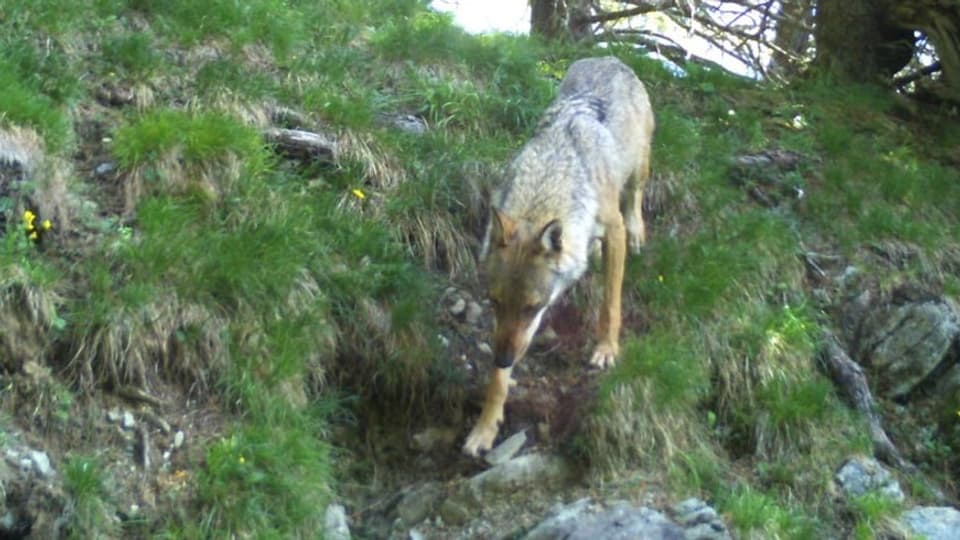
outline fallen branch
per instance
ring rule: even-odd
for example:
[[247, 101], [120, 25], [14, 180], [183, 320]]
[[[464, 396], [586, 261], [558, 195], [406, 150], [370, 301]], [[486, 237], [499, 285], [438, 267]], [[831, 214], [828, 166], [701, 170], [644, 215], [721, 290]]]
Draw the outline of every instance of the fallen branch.
[[307, 162], [322, 162], [329, 163], [334, 161], [337, 150], [337, 141], [333, 136], [301, 130], [276, 128], [270, 128], [263, 131], [263, 135], [266, 141], [277, 146], [278, 150], [285, 155]]
[[843, 396], [853, 408], [863, 414], [867, 419], [875, 455], [882, 461], [899, 469], [910, 472], [916, 470], [915, 466], [903, 458], [882, 427], [875, 402], [870, 391], [865, 374], [860, 366], [852, 360], [833, 334], [827, 333], [824, 340], [824, 346], [818, 358], [819, 363], [840, 390]]

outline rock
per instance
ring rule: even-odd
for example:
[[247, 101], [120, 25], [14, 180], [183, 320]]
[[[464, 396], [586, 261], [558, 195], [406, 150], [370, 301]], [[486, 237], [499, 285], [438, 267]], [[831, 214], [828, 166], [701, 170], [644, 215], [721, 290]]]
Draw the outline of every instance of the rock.
[[427, 123], [424, 119], [414, 115], [406, 114], [391, 115], [389, 119], [390, 124], [401, 131], [415, 135], [423, 135], [428, 129]]
[[351, 536], [348, 524], [346, 512], [344, 506], [337, 504], [332, 504], [326, 507], [324, 515], [324, 525], [322, 538], [329, 540], [350, 540]]
[[474, 301], [471, 301], [467, 306], [465, 317], [466, 322], [471, 325], [477, 325], [483, 313], [483, 309], [481, 305]]
[[591, 540], [601, 538], [606, 540], [635, 539], [656, 540], [685, 540], [684, 531], [660, 512], [644, 507], [637, 508], [625, 502], [614, 503], [609, 509], [598, 512], [590, 512], [593, 506], [588, 499], [581, 499], [573, 504], [553, 510], [552, 515], [538, 525], [523, 538], [527, 540], [552, 540], [558, 538], [569, 540]]
[[425, 540], [425, 536], [419, 530], [415, 529], [411, 529], [408, 533], [407, 540]]
[[[936, 297], [912, 300], [869, 311], [864, 319], [859, 341], [858, 357], [878, 372], [888, 395], [895, 398], [908, 395], [924, 382], [934, 377], [942, 380], [958, 369], [950, 349], [960, 335], [960, 310], [953, 301], [945, 297]], [[950, 392], [960, 387], [943, 389]]]
[[404, 495], [398, 504], [397, 509], [397, 514], [404, 524], [408, 526], [412, 526], [417, 524], [424, 520], [433, 511], [443, 494], [440, 485], [435, 482], [428, 482], [412, 489]]
[[133, 414], [129, 411], [124, 411], [122, 416], [121, 425], [124, 429], [129, 430], [133, 429], [136, 424]]
[[117, 167], [116, 163], [112, 162], [105, 162], [96, 166], [94, 170], [94, 175], [99, 177], [104, 176], [111, 173], [115, 171]]
[[455, 316], [458, 316], [464, 312], [467, 304], [465, 299], [459, 296], [449, 309], [450, 313]]
[[178, 430], [174, 435], [172, 447], [175, 449], [179, 449], [183, 444], [185, 440], [185, 435], [182, 430]]
[[499, 445], [487, 453], [484, 458], [490, 465], [495, 466], [510, 460], [523, 446], [527, 442], [527, 437], [525, 431], [521, 431], [509, 437]]
[[443, 523], [447, 523], [454, 526], [461, 526], [470, 520], [472, 516], [470, 510], [463, 505], [451, 499], [447, 499], [443, 501], [438, 509], [438, 513]]
[[456, 440], [457, 434], [455, 430], [448, 428], [430, 427], [412, 436], [414, 448], [424, 452], [429, 452], [438, 448], [449, 448], [453, 446]]
[[471, 478], [467, 484], [470, 490], [477, 498], [482, 500], [486, 495], [500, 493], [512, 492], [532, 486], [541, 487], [545, 485], [558, 484], [567, 478], [571, 472], [568, 465], [562, 458], [533, 453], [517, 457], [498, 465]]
[[38, 451], [29, 451], [29, 459], [33, 469], [37, 474], [43, 478], [48, 478], [53, 475], [53, 470], [48, 456], [46, 452]]
[[675, 505], [672, 510], [675, 519], [684, 530], [686, 540], [730, 540], [731, 536], [726, 525], [714, 509], [705, 502], [696, 498], [690, 498]]
[[107, 418], [108, 422], [113, 423], [118, 423], [123, 419], [123, 415], [118, 409], [114, 408], [107, 411]]
[[491, 347], [488, 343], [484, 342], [480, 342], [477, 347], [480, 352], [485, 355], [491, 356], [493, 355], [493, 351]]
[[919, 506], [906, 511], [900, 518], [900, 523], [911, 533], [926, 540], [957, 540], [960, 536], [960, 511], [951, 507], [923, 507]]
[[886, 468], [873, 458], [859, 456], [848, 459], [838, 470], [835, 475], [835, 480], [845, 493], [850, 497], [862, 496], [870, 492], [876, 491], [898, 502], [904, 500], [904, 494], [898, 482]]

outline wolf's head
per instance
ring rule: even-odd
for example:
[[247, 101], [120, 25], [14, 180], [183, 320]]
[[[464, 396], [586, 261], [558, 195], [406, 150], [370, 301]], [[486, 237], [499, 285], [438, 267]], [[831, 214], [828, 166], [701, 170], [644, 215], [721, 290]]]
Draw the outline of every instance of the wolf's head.
[[577, 278], [564, 269], [564, 234], [561, 222], [555, 219], [544, 225], [537, 225], [521, 220], [516, 220], [493, 208], [483, 251], [481, 255], [484, 278], [495, 317], [494, 344], [495, 366], [507, 369], [523, 356], [530, 344], [546, 310]]

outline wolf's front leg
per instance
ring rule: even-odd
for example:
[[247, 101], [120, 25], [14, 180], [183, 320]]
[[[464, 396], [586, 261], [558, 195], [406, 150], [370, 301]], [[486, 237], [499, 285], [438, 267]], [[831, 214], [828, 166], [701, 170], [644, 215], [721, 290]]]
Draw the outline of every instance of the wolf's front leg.
[[504, 417], [504, 406], [508, 393], [511, 380], [511, 374], [512, 368], [495, 368], [488, 385], [484, 405], [479, 420], [469, 435], [463, 447], [465, 453], [472, 456], [478, 456], [480, 452], [484, 452], [490, 450], [498, 432], [499, 426]]
[[626, 254], [626, 233], [622, 216], [618, 212], [605, 225], [603, 241], [604, 297], [599, 316], [597, 344], [590, 361], [591, 365], [602, 368], [614, 366], [619, 350], [619, 336], [621, 324], [621, 296]]

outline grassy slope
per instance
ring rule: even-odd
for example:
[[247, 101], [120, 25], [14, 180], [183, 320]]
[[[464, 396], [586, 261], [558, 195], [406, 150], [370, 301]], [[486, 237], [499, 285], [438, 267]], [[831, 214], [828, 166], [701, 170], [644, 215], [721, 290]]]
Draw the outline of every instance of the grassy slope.
[[[339, 396], [413, 411], [428, 401], [456, 410], [463, 396], [456, 375], [436, 352], [430, 315], [417, 307], [436, 303], [431, 272], [473, 283], [472, 248], [480, 225], [483, 189], [534, 125], [569, 61], [598, 51], [543, 46], [515, 36], [470, 37], [414, 1], [228, 1], [47, 0], [4, 3], [0, 16], [0, 122], [36, 132], [45, 144], [49, 174], [0, 201], [10, 221], [0, 249], [0, 311], [5, 317], [31, 306], [22, 334], [1, 343], [7, 352], [32, 355], [66, 374], [56, 393], [65, 401], [100, 384], [151, 384], [155, 359], [163, 358], [162, 380], [190, 382], [195, 393], [215, 396], [235, 418], [225, 435], [209, 442], [189, 510], [151, 517], [141, 530], [173, 537], [252, 533], [258, 537], [310, 536], [321, 504], [335, 491], [333, 458], [324, 433]], [[648, 322], [644, 334], [627, 334], [623, 362], [601, 383], [598, 410], [582, 429], [576, 446], [598, 471], [622, 474], [643, 464], [663, 465], [678, 496], [699, 492], [713, 499], [748, 538], [805, 538], [846, 518], [824, 498], [832, 468], [849, 452], [869, 450], [864, 431], [813, 367], [812, 358], [827, 307], [810, 294], [799, 253], [818, 250], [857, 263], [867, 246], [902, 241], [918, 254], [910, 263], [879, 276], [886, 285], [913, 278], [958, 292], [957, 278], [945, 271], [947, 246], [956, 249], [960, 177], [940, 162], [960, 143], [960, 131], [935, 123], [924, 128], [897, 119], [894, 99], [871, 89], [834, 87], [827, 80], [779, 90], [692, 68], [688, 77], [677, 80], [657, 64], [621, 51], [650, 89], [659, 122], [654, 154], [658, 208], [644, 257], [630, 261], [627, 304]], [[292, 167], [263, 146], [258, 130], [270, 115], [269, 105], [301, 110], [312, 124], [331, 128], [345, 140], [337, 167]], [[729, 156], [772, 147], [803, 153], [801, 167], [776, 181], [803, 188], [806, 197], [769, 209], [754, 203], [730, 178]], [[81, 536], [116, 526], [97, 509], [111, 498], [101, 479], [105, 467], [78, 447], [67, 471], [68, 487], [78, 502], [72, 521]], [[29, 207], [56, 222], [42, 249], [23, 239], [19, 213]], [[431, 128], [420, 137], [383, 127], [384, 114], [419, 114]], [[868, 502], [851, 515], [866, 535], [886, 507]], [[106, 88], [126, 88], [130, 98], [124, 107], [105, 107], [94, 98]], [[116, 181], [93, 180], [97, 158], [117, 161]]]

